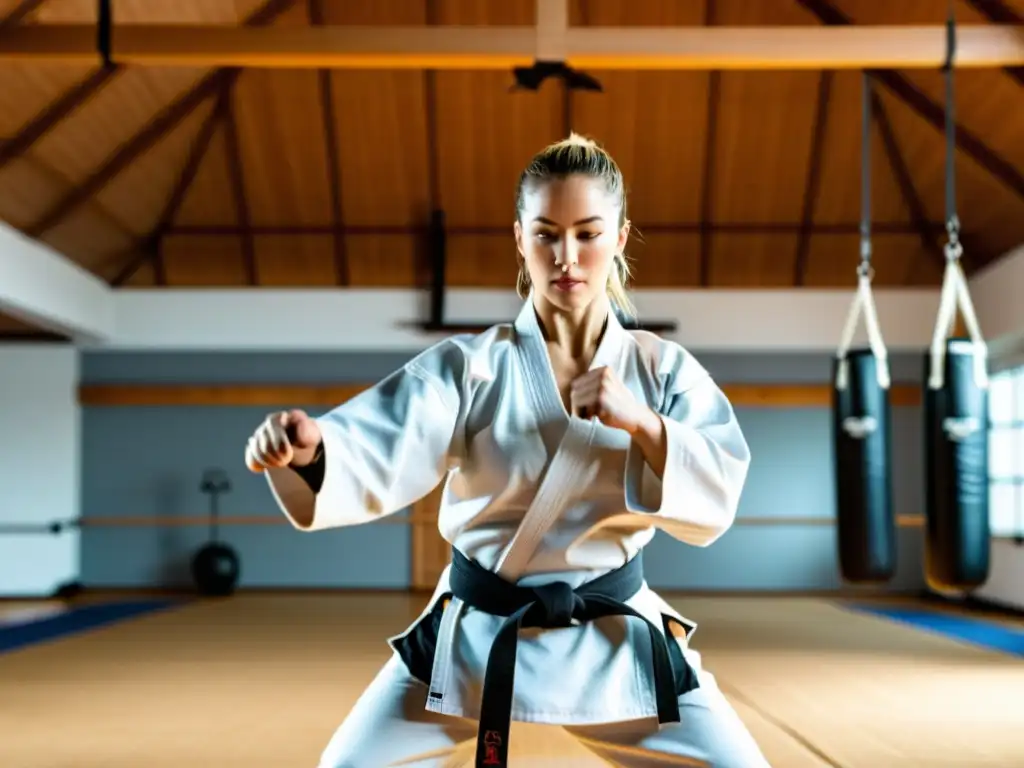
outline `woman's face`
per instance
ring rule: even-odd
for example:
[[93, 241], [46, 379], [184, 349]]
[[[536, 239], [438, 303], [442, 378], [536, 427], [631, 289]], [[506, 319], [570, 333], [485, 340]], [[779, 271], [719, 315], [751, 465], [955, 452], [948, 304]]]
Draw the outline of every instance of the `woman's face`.
[[599, 179], [576, 175], [535, 185], [525, 193], [520, 218], [515, 224], [515, 234], [519, 253], [523, 259], [534, 290], [558, 308], [568, 311], [585, 307], [597, 297], [604, 295], [615, 256], [623, 251], [628, 237], [629, 221], [619, 228], [620, 209], [618, 202]]

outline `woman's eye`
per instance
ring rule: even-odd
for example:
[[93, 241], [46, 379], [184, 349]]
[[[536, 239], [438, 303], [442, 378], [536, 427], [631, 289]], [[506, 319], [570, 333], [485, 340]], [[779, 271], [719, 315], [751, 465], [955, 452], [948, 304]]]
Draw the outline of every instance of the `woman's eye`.
[[597, 232], [581, 232], [578, 237], [581, 240], [591, 240], [595, 239], [599, 237], [601, 233]]
[[554, 234], [547, 232], [538, 232], [535, 236], [542, 241], [549, 241], [557, 238]]

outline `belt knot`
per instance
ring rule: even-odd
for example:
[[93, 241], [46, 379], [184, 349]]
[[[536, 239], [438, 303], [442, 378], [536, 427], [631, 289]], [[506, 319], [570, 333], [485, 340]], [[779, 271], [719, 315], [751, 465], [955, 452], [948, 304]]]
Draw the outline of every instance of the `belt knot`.
[[531, 624], [548, 628], [570, 627], [575, 614], [583, 609], [585, 605], [583, 598], [577, 594], [567, 582], [553, 582], [531, 588], [537, 600], [531, 614]]

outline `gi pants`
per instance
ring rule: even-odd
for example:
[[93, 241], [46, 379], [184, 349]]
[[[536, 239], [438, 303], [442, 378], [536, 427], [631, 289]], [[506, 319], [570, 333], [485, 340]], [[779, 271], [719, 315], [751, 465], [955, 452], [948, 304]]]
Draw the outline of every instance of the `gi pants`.
[[[448, 768], [472, 766], [476, 747], [477, 721], [428, 712], [425, 708], [428, 687], [413, 677], [396, 654], [387, 662], [334, 735], [321, 758], [318, 768], [385, 768], [393, 766], [424, 768]], [[697, 672], [701, 687], [679, 697], [681, 722], [659, 726], [656, 718], [598, 725], [562, 727], [607, 764], [629, 768], [652, 768], [664, 766], [699, 766], [709, 768], [770, 768], [750, 734], [718, 688], [714, 676], [701, 670], [698, 653], [687, 651], [687, 659]]]

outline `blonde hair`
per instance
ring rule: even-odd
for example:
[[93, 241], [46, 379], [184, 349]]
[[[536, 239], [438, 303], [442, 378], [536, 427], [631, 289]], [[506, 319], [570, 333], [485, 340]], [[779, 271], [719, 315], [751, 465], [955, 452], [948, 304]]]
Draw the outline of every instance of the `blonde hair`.
[[[627, 221], [626, 191], [623, 175], [617, 164], [608, 152], [593, 140], [573, 132], [567, 138], [549, 145], [536, 154], [521, 174], [517, 190], [516, 209], [517, 218], [521, 218], [524, 208], [526, 193], [535, 185], [555, 179], [563, 179], [572, 175], [582, 175], [601, 181], [609, 194], [616, 198], [620, 212], [618, 225], [620, 229]], [[613, 266], [606, 287], [608, 297], [619, 310], [630, 317], [636, 317], [636, 310], [627, 293], [627, 287], [632, 276], [626, 253], [615, 254]], [[528, 294], [530, 283], [524, 265], [520, 265], [517, 281], [517, 291], [523, 299]]]

